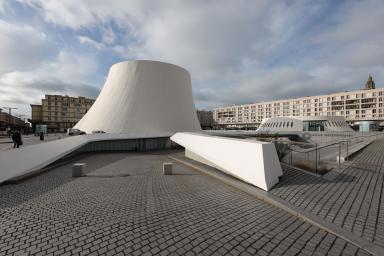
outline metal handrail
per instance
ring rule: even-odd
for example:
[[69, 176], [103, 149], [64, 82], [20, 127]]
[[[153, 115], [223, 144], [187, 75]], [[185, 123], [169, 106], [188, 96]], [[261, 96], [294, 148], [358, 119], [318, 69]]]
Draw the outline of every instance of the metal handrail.
[[[292, 165], [293, 161], [296, 156], [292, 153], [297, 153], [298, 159], [306, 160], [312, 162], [314, 172], [317, 174], [319, 170], [319, 166], [325, 160], [330, 159], [328, 154], [325, 159], [323, 155], [323, 161], [321, 159], [321, 150], [332, 147], [338, 146], [338, 149], [336, 148], [331, 149], [339, 159], [335, 159], [335, 163], [339, 162], [338, 163], [340, 169], [341, 165], [341, 155], [342, 151], [346, 153], [345, 160], [348, 160], [348, 157], [351, 145], [357, 145], [362, 142], [367, 138], [376, 137], [384, 135], [384, 133], [375, 133], [345, 138], [341, 139], [326, 145], [319, 145], [319, 143], [297, 142], [292, 141], [288, 140], [284, 140], [277, 138], [262, 138], [264, 139], [257, 138], [260, 140], [268, 142], [273, 142], [288, 145], [288, 150], [285, 156], [285, 162]], [[301, 149], [300, 146], [311, 146], [307, 149]], [[341, 145], [347, 146], [345, 147]]]

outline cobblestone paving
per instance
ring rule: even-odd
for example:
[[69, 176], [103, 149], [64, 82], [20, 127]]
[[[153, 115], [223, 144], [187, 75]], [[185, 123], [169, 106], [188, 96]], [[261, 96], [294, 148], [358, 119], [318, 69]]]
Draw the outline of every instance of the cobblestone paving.
[[281, 181], [271, 192], [276, 195], [298, 207], [305, 209], [355, 234], [384, 247], [384, 184], [383, 180], [384, 174], [383, 162], [384, 158], [384, 140], [377, 140], [370, 145], [360, 153], [352, 160], [353, 164], [336, 177], [333, 181], [330, 181], [288, 168], [284, 169], [284, 176]]
[[191, 255], [367, 255], [366, 252], [339, 238], [307, 223], [277, 208], [189, 168], [175, 164], [174, 169], [175, 175], [165, 177], [161, 173], [161, 162], [170, 160], [164, 155], [144, 154], [118, 155], [108, 155], [86, 156], [81, 162], [87, 162], [89, 171], [102, 167], [96, 173], [106, 175], [119, 169], [118, 173], [129, 175], [122, 177], [93, 177], [71, 178], [71, 164], [61, 167], [16, 185], [0, 185], [0, 255]]

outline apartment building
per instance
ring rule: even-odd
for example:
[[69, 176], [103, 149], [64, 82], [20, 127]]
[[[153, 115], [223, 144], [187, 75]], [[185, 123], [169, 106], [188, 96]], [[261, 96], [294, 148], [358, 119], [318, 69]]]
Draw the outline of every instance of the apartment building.
[[216, 108], [213, 111], [214, 120], [223, 127], [228, 128], [239, 128], [256, 129], [260, 124], [264, 118], [284, 116], [343, 116], [347, 121], [351, 125], [369, 126], [371, 131], [378, 128], [384, 120], [383, 115], [384, 115], [383, 106], [384, 88], [375, 88], [375, 83], [370, 75], [363, 90], [335, 93], [326, 95], [310, 96], [292, 99], [277, 100], [273, 101], [240, 105], [234, 105]]
[[31, 120], [32, 122], [33, 130], [35, 130], [36, 124], [46, 124], [48, 132], [65, 132], [68, 128], [72, 128], [84, 115], [91, 107], [96, 99], [92, 99], [84, 97], [74, 97], [58, 95], [45, 95], [45, 99], [42, 99], [42, 104], [31, 104], [32, 116]]
[[216, 126], [216, 124], [213, 119], [213, 113], [212, 111], [202, 110], [197, 110], [197, 115], [200, 125], [203, 130], [207, 130], [214, 129]]
[[11, 115], [8, 114], [10, 113], [2, 112], [2, 109], [0, 109], [0, 135], [7, 135], [7, 131], [11, 130], [15, 130], [15, 129], [19, 130], [23, 133], [28, 132], [29, 128], [28, 124], [22, 119], [18, 117]]

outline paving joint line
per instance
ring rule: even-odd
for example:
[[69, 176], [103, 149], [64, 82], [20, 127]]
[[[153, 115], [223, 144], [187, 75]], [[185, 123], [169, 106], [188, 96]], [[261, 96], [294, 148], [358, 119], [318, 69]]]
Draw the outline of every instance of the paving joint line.
[[384, 248], [376, 243], [371, 242], [348, 231], [330, 222], [303, 209], [301, 209], [286, 201], [272, 194], [255, 187], [251, 185], [236, 179], [228, 175], [224, 175], [218, 171], [216, 173], [208, 169], [208, 165], [203, 167], [185, 160], [181, 159], [176, 156], [168, 155], [169, 158], [190, 167], [227, 184], [268, 203], [289, 213], [303, 220], [304, 221], [335, 235], [374, 255], [379, 256], [384, 255]]

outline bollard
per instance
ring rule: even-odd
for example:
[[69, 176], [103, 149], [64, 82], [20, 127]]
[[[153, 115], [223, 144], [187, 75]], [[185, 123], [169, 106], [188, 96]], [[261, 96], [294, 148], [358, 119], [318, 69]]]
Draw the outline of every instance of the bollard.
[[86, 166], [86, 163], [77, 163], [73, 165], [72, 177], [82, 177]]
[[163, 165], [163, 175], [172, 175], [172, 165], [174, 165], [170, 162], [164, 162]]

